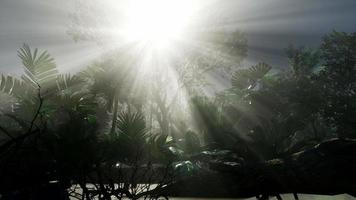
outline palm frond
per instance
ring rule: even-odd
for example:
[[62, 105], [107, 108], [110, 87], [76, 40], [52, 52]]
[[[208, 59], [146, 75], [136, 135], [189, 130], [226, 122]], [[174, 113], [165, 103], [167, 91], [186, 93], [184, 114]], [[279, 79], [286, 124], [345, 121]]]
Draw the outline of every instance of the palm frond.
[[243, 89], [249, 88], [253, 85], [259, 80], [263, 78], [271, 69], [272, 67], [265, 63], [260, 63], [247, 69], [242, 69], [235, 71], [232, 77], [231, 82], [231, 83], [234, 88]]
[[248, 71], [249, 73], [248, 69], [241, 69], [233, 73], [231, 81], [231, 83], [234, 88], [243, 89], [247, 87], [249, 83], [249, 78]]
[[0, 80], [0, 92], [1, 92], [17, 97], [22, 97], [26, 95], [28, 91], [27, 92], [28, 87], [20, 80], [12, 76], [9, 76], [1, 75]]
[[37, 48], [32, 52], [30, 46], [24, 43], [23, 47], [18, 50], [18, 55], [21, 59], [24, 67], [24, 74], [22, 78], [25, 82], [36, 87], [37, 83], [41, 85], [44, 88], [48, 88], [51, 84], [55, 83], [54, 79], [55, 80], [58, 74], [58, 70], [54, 61], [54, 60], [47, 51], [39, 52]]
[[251, 78], [255, 80], [260, 79], [264, 76], [270, 71], [272, 67], [265, 63], [260, 63], [258, 64], [254, 66], [253, 66], [249, 69], [250, 77]]
[[84, 81], [80, 78], [78, 76], [67, 74], [61, 74], [57, 76], [56, 81], [58, 91], [69, 91], [67, 90], [77, 91], [81, 90], [82, 84]]
[[87, 81], [91, 81], [91, 82], [95, 80], [96, 76], [99, 76], [97, 75], [105, 72], [105, 70], [99, 65], [92, 65], [94, 66], [90, 66], [83, 70], [79, 72], [78, 76], [82, 79]]
[[141, 139], [145, 138], [146, 130], [146, 123], [144, 117], [141, 113], [135, 112], [137, 113], [122, 112], [118, 117], [118, 121], [117, 126], [120, 133], [120, 134], [124, 134], [129, 136], [130, 137], [134, 138]]

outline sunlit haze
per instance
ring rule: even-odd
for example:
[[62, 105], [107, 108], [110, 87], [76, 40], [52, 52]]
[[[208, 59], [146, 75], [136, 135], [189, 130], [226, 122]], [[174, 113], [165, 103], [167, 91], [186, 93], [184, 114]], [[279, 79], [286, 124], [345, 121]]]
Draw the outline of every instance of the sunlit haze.
[[70, 200], [74, 199], [89, 200], [220, 200], [224, 199], [289, 200], [309, 199], [320, 200], [350, 200], [356, 197], [356, 0], [108, 0], [0, 0], [0, 200]]
[[154, 46], [152, 47], [165, 48], [173, 40], [182, 39], [185, 30], [194, 12], [194, 1], [184, 0], [155, 0], [151, 1], [143, 0], [133, 0], [128, 3], [126, 11], [126, 15], [127, 19], [123, 28], [124, 29], [119, 31], [125, 34], [126, 39], [130, 41], [138, 41]]

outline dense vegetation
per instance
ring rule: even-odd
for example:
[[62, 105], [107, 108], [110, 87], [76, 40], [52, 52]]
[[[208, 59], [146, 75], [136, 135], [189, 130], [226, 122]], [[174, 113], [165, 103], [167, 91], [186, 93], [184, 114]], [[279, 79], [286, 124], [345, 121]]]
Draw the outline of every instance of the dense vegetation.
[[[48, 194], [53, 199], [66, 199], [70, 196], [80, 199], [106, 199], [127, 197], [131, 199], [166, 197], [178, 193], [174, 186], [182, 181], [207, 176], [214, 172], [214, 176], [226, 178], [226, 171], [251, 179], [253, 173], [261, 173], [260, 169], [248, 168], [249, 175], [234, 171], [236, 167], [255, 166], [279, 158], [287, 158], [295, 153], [308, 152], [317, 144], [335, 138], [348, 144], [347, 148], [356, 149], [352, 139], [356, 137], [356, 33], [332, 32], [324, 37], [321, 47], [317, 49], [290, 46], [285, 50], [291, 66], [283, 71], [277, 70], [264, 62], [248, 68], [240, 67], [241, 62], [248, 52], [243, 34], [235, 33], [229, 42], [219, 42], [219, 35], [209, 38], [219, 51], [228, 53], [235, 59], [233, 64], [239, 67], [231, 67], [231, 63], [211, 62], [198, 53], [187, 50], [186, 61], [195, 64], [190, 68], [183, 63], [177, 63], [178, 88], [185, 88], [187, 102], [181, 102], [178, 93], [170, 98], [165, 80], [159, 72], [153, 73], [149, 82], [135, 82], [140, 71], [128, 65], [126, 61], [129, 56], [120, 52], [102, 61], [97, 62], [76, 74], [60, 74], [53, 59], [48, 52], [32, 49], [26, 44], [17, 53], [25, 68], [21, 78], [2, 75], [0, 81], [1, 100], [0, 109], [0, 192], [3, 199], [10, 199], [16, 196], [20, 199], [48, 199]], [[214, 73], [232, 74], [230, 87], [214, 95], [206, 95], [203, 91], [207, 86], [205, 76]], [[303, 193], [296, 188], [291, 190], [245, 192], [243, 197], [251, 195], [263, 199], [285, 192]], [[352, 185], [329, 193], [356, 193]], [[247, 182], [230, 181], [231, 188], [247, 187]], [[354, 154], [348, 167], [356, 166]], [[314, 193], [325, 193], [316, 187]], [[349, 157], [351, 152], [338, 152]], [[254, 178], [252, 184], [259, 185]]]

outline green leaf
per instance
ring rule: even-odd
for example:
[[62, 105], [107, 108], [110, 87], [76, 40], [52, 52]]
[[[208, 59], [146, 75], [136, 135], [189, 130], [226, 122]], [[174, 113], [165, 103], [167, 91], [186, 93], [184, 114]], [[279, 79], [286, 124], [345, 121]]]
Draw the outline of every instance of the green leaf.
[[170, 152], [174, 155], [178, 157], [182, 157], [184, 153], [185, 152], [180, 149], [172, 146], [171, 146], [168, 148]]
[[200, 169], [200, 167], [199, 166], [195, 164], [190, 161], [179, 161], [181, 162], [177, 162], [173, 163], [173, 166], [174, 170], [178, 172], [179, 174], [187, 176], [192, 175]]
[[95, 124], [97, 121], [97, 119], [95, 115], [88, 115], [86, 118], [87, 121], [91, 124]]

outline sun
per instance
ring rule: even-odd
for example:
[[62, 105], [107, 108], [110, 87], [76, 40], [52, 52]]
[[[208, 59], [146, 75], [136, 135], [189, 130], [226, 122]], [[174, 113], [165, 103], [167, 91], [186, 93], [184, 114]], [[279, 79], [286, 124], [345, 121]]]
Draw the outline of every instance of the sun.
[[181, 39], [187, 30], [189, 23], [192, 19], [194, 11], [194, 4], [192, 0], [130, 0], [126, 14], [127, 18], [125, 28], [125, 34], [128, 41], [142, 42], [152, 46], [162, 48], [167, 46], [175, 40]]

